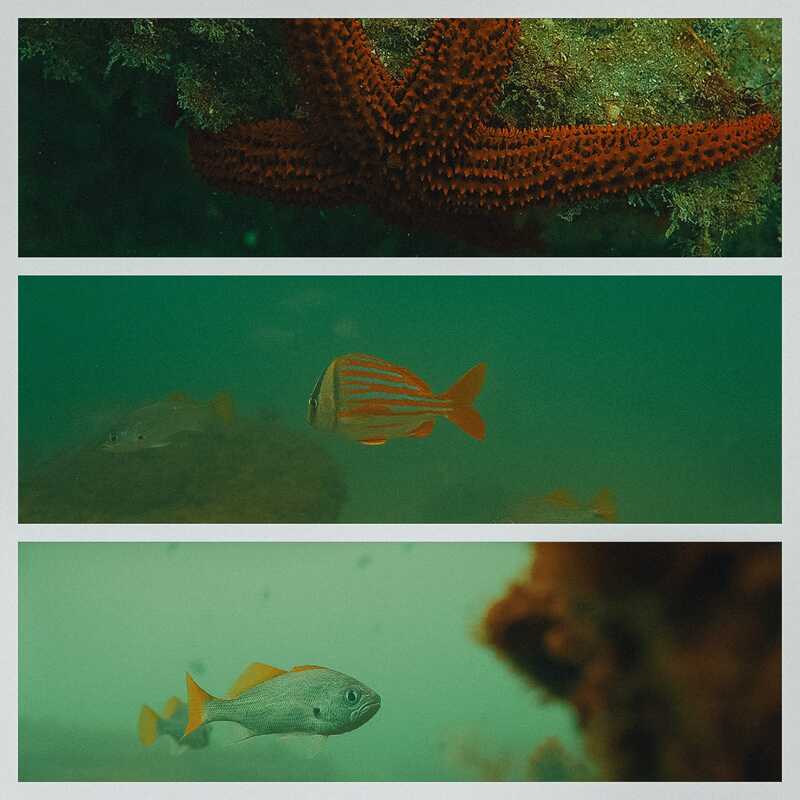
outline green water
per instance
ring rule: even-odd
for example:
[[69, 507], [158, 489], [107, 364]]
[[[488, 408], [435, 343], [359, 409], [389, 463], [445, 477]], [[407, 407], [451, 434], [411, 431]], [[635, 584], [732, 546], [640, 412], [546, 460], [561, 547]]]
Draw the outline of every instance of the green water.
[[[294, 491], [285, 520], [314, 521], [301, 515], [335, 481], [346, 496], [333, 515], [343, 522], [489, 522], [505, 520], [519, 503], [563, 487], [585, 503], [604, 486], [615, 494], [620, 522], [775, 522], [780, 520], [780, 279], [771, 277], [466, 277], [242, 277], [20, 278], [20, 460], [23, 476], [68, 447], [96, 446], [125, 413], [179, 389], [202, 401], [222, 390], [231, 391], [241, 418], [253, 418], [267, 408], [284, 431], [307, 449], [306, 460], [273, 464], [274, 473], [254, 474], [266, 495], [274, 484], [275, 501]], [[365, 447], [306, 425], [306, 402], [321, 371], [336, 355], [363, 351], [407, 366], [441, 392], [478, 361], [488, 363], [487, 379], [475, 405], [486, 422], [486, 441], [477, 442], [443, 419], [428, 438], [395, 440], [382, 447]], [[150, 450], [139, 471], [129, 461], [126, 482], [139, 484], [163, 460], [184, 450]], [[202, 505], [237, 489], [221, 475], [208, 475], [208, 496], [192, 502]], [[153, 518], [146, 498], [137, 506], [135, 485], [125, 485], [131, 520]], [[54, 493], [70, 496], [73, 467], [67, 465]], [[208, 460], [204, 454], [193, 467], [201, 474]]]
[[[20, 545], [20, 627], [19, 642], [20, 776], [21, 780], [474, 780], [487, 777], [470, 754], [477, 750], [488, 764], [504, 760], [508, 780], [524, 778], [528, 755], [547, 737], [557, 737], [574, 756], [583, 757], [574, 717], [564, 705], [546, 702], [478, 640], [475, 631], [485, 609], [530, 562], [527, 545], [502, 543], [449, 544], [125, 543], [29, 543]], [[297, 745], [266, 736], [226, 747], [244, 734], [234, 722], [214, 724], [208, 749], [176, 756], [165, 737], [146, 750], [137, 740], [136, 723], [143, 702], [159, 709], [171, 694], [185, 695], [184, 672], [190, 670], [203, 689], [222, 695], [249, 662], [261, 661], [285, 668], [306, 663], [325, 665], [354, 676], [380, 693], [383, 706], [374, 718], [355, 731], [329, 739], [320, 755], [312, 759]]]

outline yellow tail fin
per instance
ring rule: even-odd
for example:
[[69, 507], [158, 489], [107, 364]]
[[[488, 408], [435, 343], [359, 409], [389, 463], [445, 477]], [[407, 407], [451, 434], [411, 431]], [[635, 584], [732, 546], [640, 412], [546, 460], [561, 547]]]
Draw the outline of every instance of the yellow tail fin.
[[229, 425], [233, 422], [235, 414], [233, 399], [229, 393], [225, 392], [220, 392], [211, 399], [210, 405], [213, 412], [225, 425]]
[[199, 727], [205, 723], [205, 707], [209, 700], [213, 700], [217, 699], [201, 688], [193, 679], [189, 673], [186, 673], [186, 680], [188, 699], [188, 721], [183, 736], [187, 736]]
[[448, 419], [459, 427], [470, 436], [476, 439], [481, 440], [485, 438], [485, 424], [479, 413], [471, 406], [481, 389], [485, 378], [486, 364], [480, 363], [472, 368], [457, 381], [442, 397], [453, 401], [454, 405], [453, 409], [446, 415]]
[[138, 734], [141, 744], [146, 747], [150, 746], [155, 742], [158, 737], [158, 725], [159, 717], [157, 713], [147, 705], [143, 705], [140, 714], [138, 724]]
[[617, 510], [614, 496], [609, 489], [605, 488], [600, 491], [592, 501], [592, 509], [597, 515], [607, 522], [615, 522], [617, 517]]

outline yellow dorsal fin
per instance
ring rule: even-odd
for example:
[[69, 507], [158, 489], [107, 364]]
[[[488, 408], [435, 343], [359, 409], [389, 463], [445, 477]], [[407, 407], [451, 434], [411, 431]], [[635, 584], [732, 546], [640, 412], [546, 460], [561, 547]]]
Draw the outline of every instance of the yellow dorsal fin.
[[185, 392], [179, 391], [173, 391], [167, 396], [167, 400], [171, 401], [180, 402], [189, 401], [189, 396]]
[[578, 503], [572, 495], [564, 489], [557, 489], [546, 496], [545, 500], [553, 504], [558, 505], [563, 507], [576, 508], [578, 507]]
[[182, 704], [182, 702], [177, 696], [171, 696], [166, 702], [162, 712], [162, 717], [165, 719], [170, 719]]
[[259, 684], [285, 673], [286, 671], [276, 667], [258, 662], [254, 662], [249, 665], [239, 677], [228, 692], [227, 697], [234, 698], [251, 688]]
[[607, 522], [612, 522], [616, 521], [617, 512], [615, 498], [609, 489], [603, 488], [592, 501], [592, 510], [601, 518]]
[[320, 666], [314, 665], [299, 665], [292, 667], [291, 672], [298, 672], [317, 669], [323, 669], [325, 668]]

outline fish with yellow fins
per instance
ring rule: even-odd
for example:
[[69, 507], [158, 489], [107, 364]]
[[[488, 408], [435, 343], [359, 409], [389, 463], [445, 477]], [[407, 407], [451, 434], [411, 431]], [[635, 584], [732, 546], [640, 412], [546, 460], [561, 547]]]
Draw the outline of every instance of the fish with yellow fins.
[[207, 402], [194, 401], [184, 392], [173, 392], [164, 399], [138, 409], [130, 414], [121, 425], [110, 431], [101, 448], [112, 453], [126, 453], [168, 446], [175, 435], [186, 431], [199, 432], [206, 431], [219, 424], [230, 425], [235, 417], [232, 397], [227, 393], [219, 393]]
[[167, 736], [177, 743], [179, 750], [205, 748], [209, 742], [209, 730], [201, 727], [189, 736], [183, 737], [188, 720], [188, 706], [181, 700], [173, 695], [166, 703], [160, 715], [148, 705], [143, 705], [140, 712], [138, 724], [138, 734], [141, 744], [146, 747], [151, 747], [160, 736]]
[[521, 523], [564, 523], [571, 524], [606, 522], [615, 522], [617, 518], [616, 502], [613, 494], [605, 487], [587, 504], [582, 504], [564, 489], [558, 489], [543, 497], [529, 498], [519, 503], [504, 522]]
[[307, 421], [315, 428], [337, 433], [366, 445], [383, 445], [389, 440], [403, 437], [422, 438], [431, 435], [437, 418], [445, 417], [474, 439], [485, 439], [485, 424], [479, 413], [472, 406], [483, 385], [486, 367], [483, 363], [477, 364], [454, 383], [445, 393], [434, 393], [425, 381], [406, 368], [370, 355], [354, 353], [341, 356], [333, 360], [320, 376], [308, 401]]
[[258, 662], [248, 666], [224, 698], [214, 697], [201, 688], [187, 672], [186, 678], [188, 697], [188, 719], [184, 733], [187, 738], [210, 723], [221, 721], [237, 722], [249, 732], [247, 738], [271, 734], [316, 736], [321, 745], [328, 736], [343, 734], [362, 726], [376, 714], [382, 702], [377, 693], [356, 679], [328, 668], [310, 665], [294, 667], [288, 671]]

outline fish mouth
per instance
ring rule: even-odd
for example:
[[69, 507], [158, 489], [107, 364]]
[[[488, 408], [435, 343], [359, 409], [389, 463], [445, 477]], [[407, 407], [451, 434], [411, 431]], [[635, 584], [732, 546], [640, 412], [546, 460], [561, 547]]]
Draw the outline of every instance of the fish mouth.
[[380, 699], [378, 699], [364, 704], [354, 711], [351, 715], [351, 719], [355, 720], [357, 719], [366, 720], [374, 716], [381, 707], [381, 703]]

